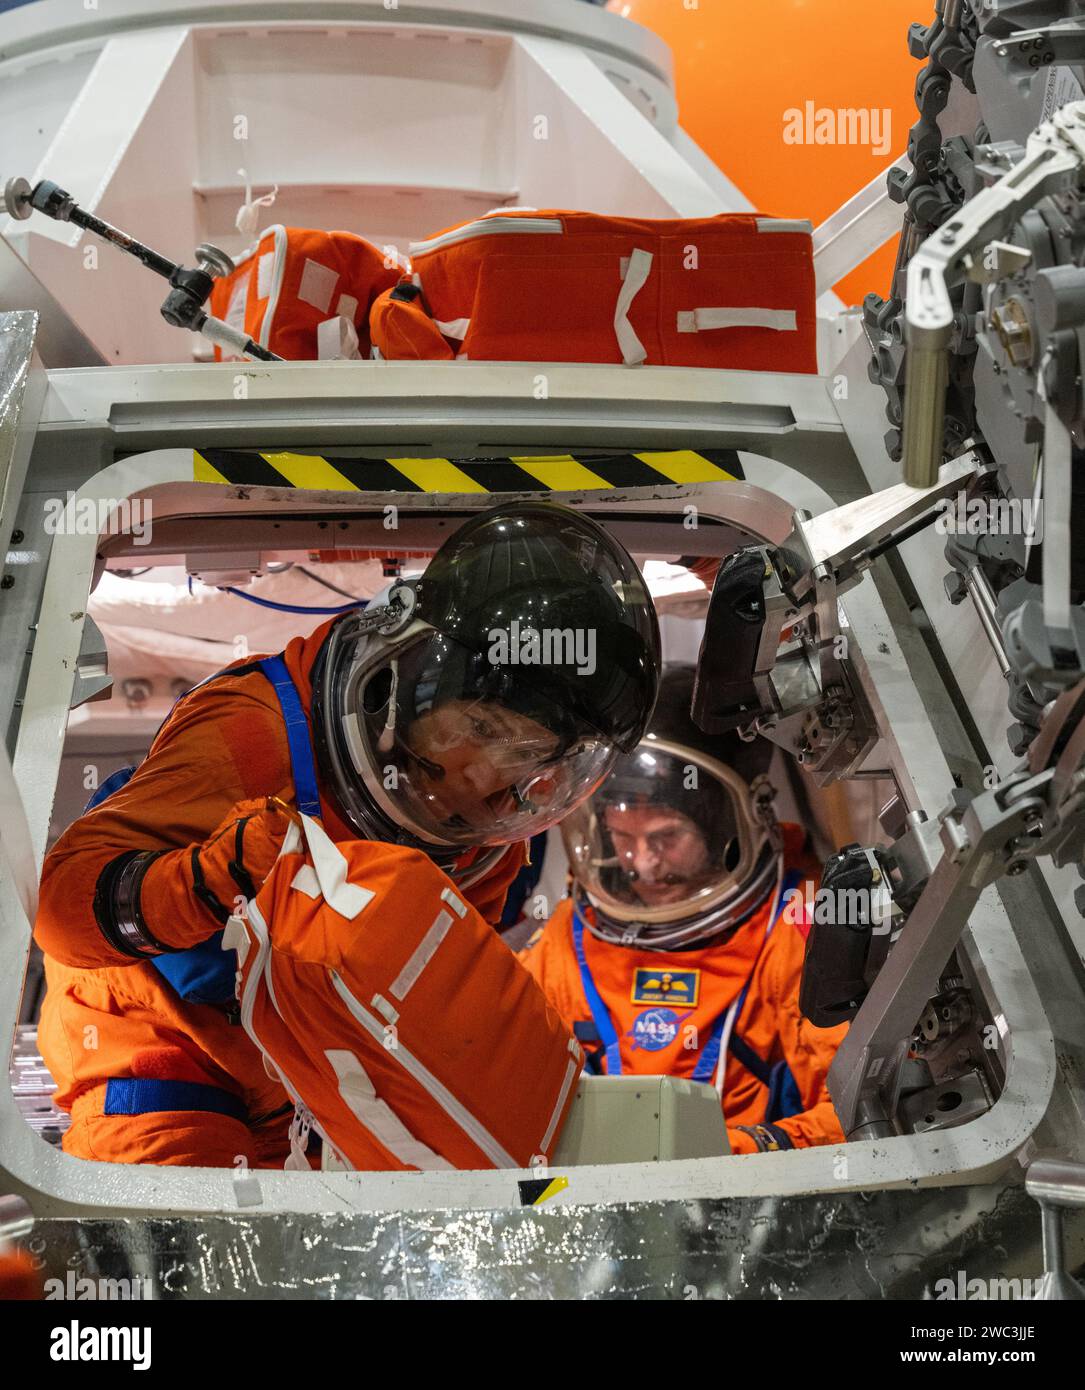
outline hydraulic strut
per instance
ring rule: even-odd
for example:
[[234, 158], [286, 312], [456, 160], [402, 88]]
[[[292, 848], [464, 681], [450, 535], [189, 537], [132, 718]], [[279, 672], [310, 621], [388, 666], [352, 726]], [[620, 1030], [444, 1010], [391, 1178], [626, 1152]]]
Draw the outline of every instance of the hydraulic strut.
[[169, 282], [171, 289], [161, 308], [162, 315], [170, 325], [200, 333], [219, 346], [262, 361], [280, 361], [284, 360], [252, 340], [247, 334], [208, 314], [204, 307], [213, 290], [215, 279], [232, 273], [235, 267], [229, 256], [217, 247], [204, 243], [196, 248], [197, 268], [187, 268], [174, 262], [117, 228], [81, 208], [70, 194], [51, 181], [43, 180], [32, 187], [25, 178], [8, 179], [3, 195], [4, 207], [13, 218], [25, 221], [35, 210], [60, 222], [69, 222], [96, 235], [136, 259]]

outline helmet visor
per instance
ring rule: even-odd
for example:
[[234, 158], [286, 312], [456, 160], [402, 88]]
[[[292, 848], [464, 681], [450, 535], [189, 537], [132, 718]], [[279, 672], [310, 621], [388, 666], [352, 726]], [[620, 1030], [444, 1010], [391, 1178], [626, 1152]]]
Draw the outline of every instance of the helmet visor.
[[528, 503], [484, 513], [465, 524], [438, 551], [419, 583], [417, 617], [474, 652], [487, 653], [491, 664], [507, 667], [577, 721], [629, 753], [644, 734], [656, 698], [660, 660], [658, 626], [653, 602], [635, 562], [614, 538], [589, 517], [551, 503]]
[[353, 725], [370, 792], [394, 819], [420, 838], [442, 845], [498, 845], [528, 838], [554, 825], [602, 782], [617, 753], [616, 745], [519, 674], [494, 664], [446, 635], [427, 630], [352, 692]]
[[631, 755], [620, 758], [607, 781], [562, 823], [562, 834], [573, 873], [591, 901], [616, 921], [666, 924], [704, 914], [733, 899], [738, 901], [755, 875], [768, 838], [767, 828], [752, 815], [749, 785], [729, 768], [704, 754], [648, 736]]

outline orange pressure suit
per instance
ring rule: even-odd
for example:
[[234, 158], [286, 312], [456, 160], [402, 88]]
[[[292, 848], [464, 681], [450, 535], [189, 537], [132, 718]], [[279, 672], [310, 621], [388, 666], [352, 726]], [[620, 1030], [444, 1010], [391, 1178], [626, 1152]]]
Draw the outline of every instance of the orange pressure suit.
[[[198, 1004], [182, 997], [153, 962], [126, 957], [107, 940], [97, 922], [93, 904], [102, 871], [119, 856], [135, 850], [166, 850], [146, 871], [140, 895], [143, 916], [163, 946], [197, 948], [221, 928], [222, 922], [196, 893], [194, 848], [219, 831], [232, 837], [235, 818], [269, 795], [294, 802], [296, 783], [281, 698], [255, 661], [234, 666], [181, 698], [131, 779], [69, 828], [45, 860], [35, 931], [46, 957], [47, 991], [38, 1032], [42, 1055], [57, 1083], [56, 1103], [73, 1114], [63, 1147], [74, 1156], [108, 1161], [213, 1166], [281, 1167], [289, 1151], [288, 1130], [294, 1107], [279, 1081], [268, 1076], [259, 1052], [239, 1024], [234, 1000]], [[488, 921], [498, 919], [508, 886], [524, 860], [522, 846], [514, 845], [478, 883], [460, 890]], [[281, 657], [309, 725], [313, 666], [334, 619], [305, 638], [293, 639]], [[320, 790], [320, 816], [333, 841], [357, 839]], [[412, 901], [411, 884], [406, 881], [399, 902]]]
[[[583, 916], [593, 910], [566, 898], [520, 957], [566, 1022], [587, 1048], [597, 1042], [597, 1063], [609, 1074], [660, 1074], [709, 1081], [714, 1077], [729, 1010], [735, 1005], [721, 1098], [733, 1153], [755, 1153], [758, 1146], [747, 1128], [766, 1127], [781, 1148], [837, 1143], [844, 1138], [827, 1092], [825, 1077], [847, 1025], [821, 1030], [800, 1015], [798, 1001], [807, 930], [804, 911], [787, 897], [769, 931], [769, 901], [744, 921], [724, 943], [686, 951], [641, 950], [600, 940], [587, 928]], [[796, 864], [803, 836], [796, 826], [785, 826], [785, 862]], [[797, 887], [797, 874], [784, 884]]]

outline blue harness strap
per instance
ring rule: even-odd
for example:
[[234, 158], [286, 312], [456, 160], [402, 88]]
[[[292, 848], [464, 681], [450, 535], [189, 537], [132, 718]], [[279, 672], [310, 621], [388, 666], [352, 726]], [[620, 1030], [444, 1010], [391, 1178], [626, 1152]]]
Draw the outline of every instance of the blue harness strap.
[[275, 691], [286, 727], [297, 806], [304, 814], [319, 818], [321, 814], [316, 769], [308, 720], [305, 716], [297, 690], [281, 655], [277, 655], [259, 660], [259, 667]]
[[[719, 1015], [711, 1030], [709, 1039], [694, 1069], [691, 1078], [696, 1081], [712, 1081], [717, 1066], [722, 1038], [729, 1009]], [[750, 988], [749, 979], [740, 993], [735, 1011], [735, 1020], [740, 1015]], [[729, 1044], [729, 1050], [738, 1055], [736, 1044], [743, 1042], [733, 1031]]]
[[240, 1098], [216, 1086], [201, 1083], [139, 1078], [115, 1078], [107, 1080], [104, 1115], [136, 1115], [165, 1111], [193, 1111], [220, 1114], [244, 1122], [247, 1118], [247, 1111]]
[[599, 1036], [605, 1047], [607, 1076], [622, 1075], [622, 1067], [619, 1040], [608, 1010], [597, 989], [587, 963], [584, 947], [584, 922], [578, 907], [574, 903], [573, 914], [573, 939], [575, 953], [586, 998]]

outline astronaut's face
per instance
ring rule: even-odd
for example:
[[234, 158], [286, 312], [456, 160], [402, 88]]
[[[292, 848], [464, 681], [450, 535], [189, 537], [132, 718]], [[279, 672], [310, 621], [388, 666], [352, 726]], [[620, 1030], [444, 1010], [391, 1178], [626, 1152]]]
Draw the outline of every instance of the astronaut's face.
[[554, 794], [557, 769], [551, 762], [559, 750], [558, 736], [528, 717], [487, 701], [451, 700], [414, 720], [410, 728], [407, 742], [421, 769], [418, 778], [421, 791], [440, 821], [458, 820], [480, 829], [487, 829], [520, 813], [527, 799], [547, 803]]
[[702, 831], [691, 819], [671, 807], [627, 804], [607, 807], [605, 821], [620, 866], [637, 896], [647, 906], [657, 906], [682, 901], [700, 886], [700, 881], [711, 872], [711, 857]]

